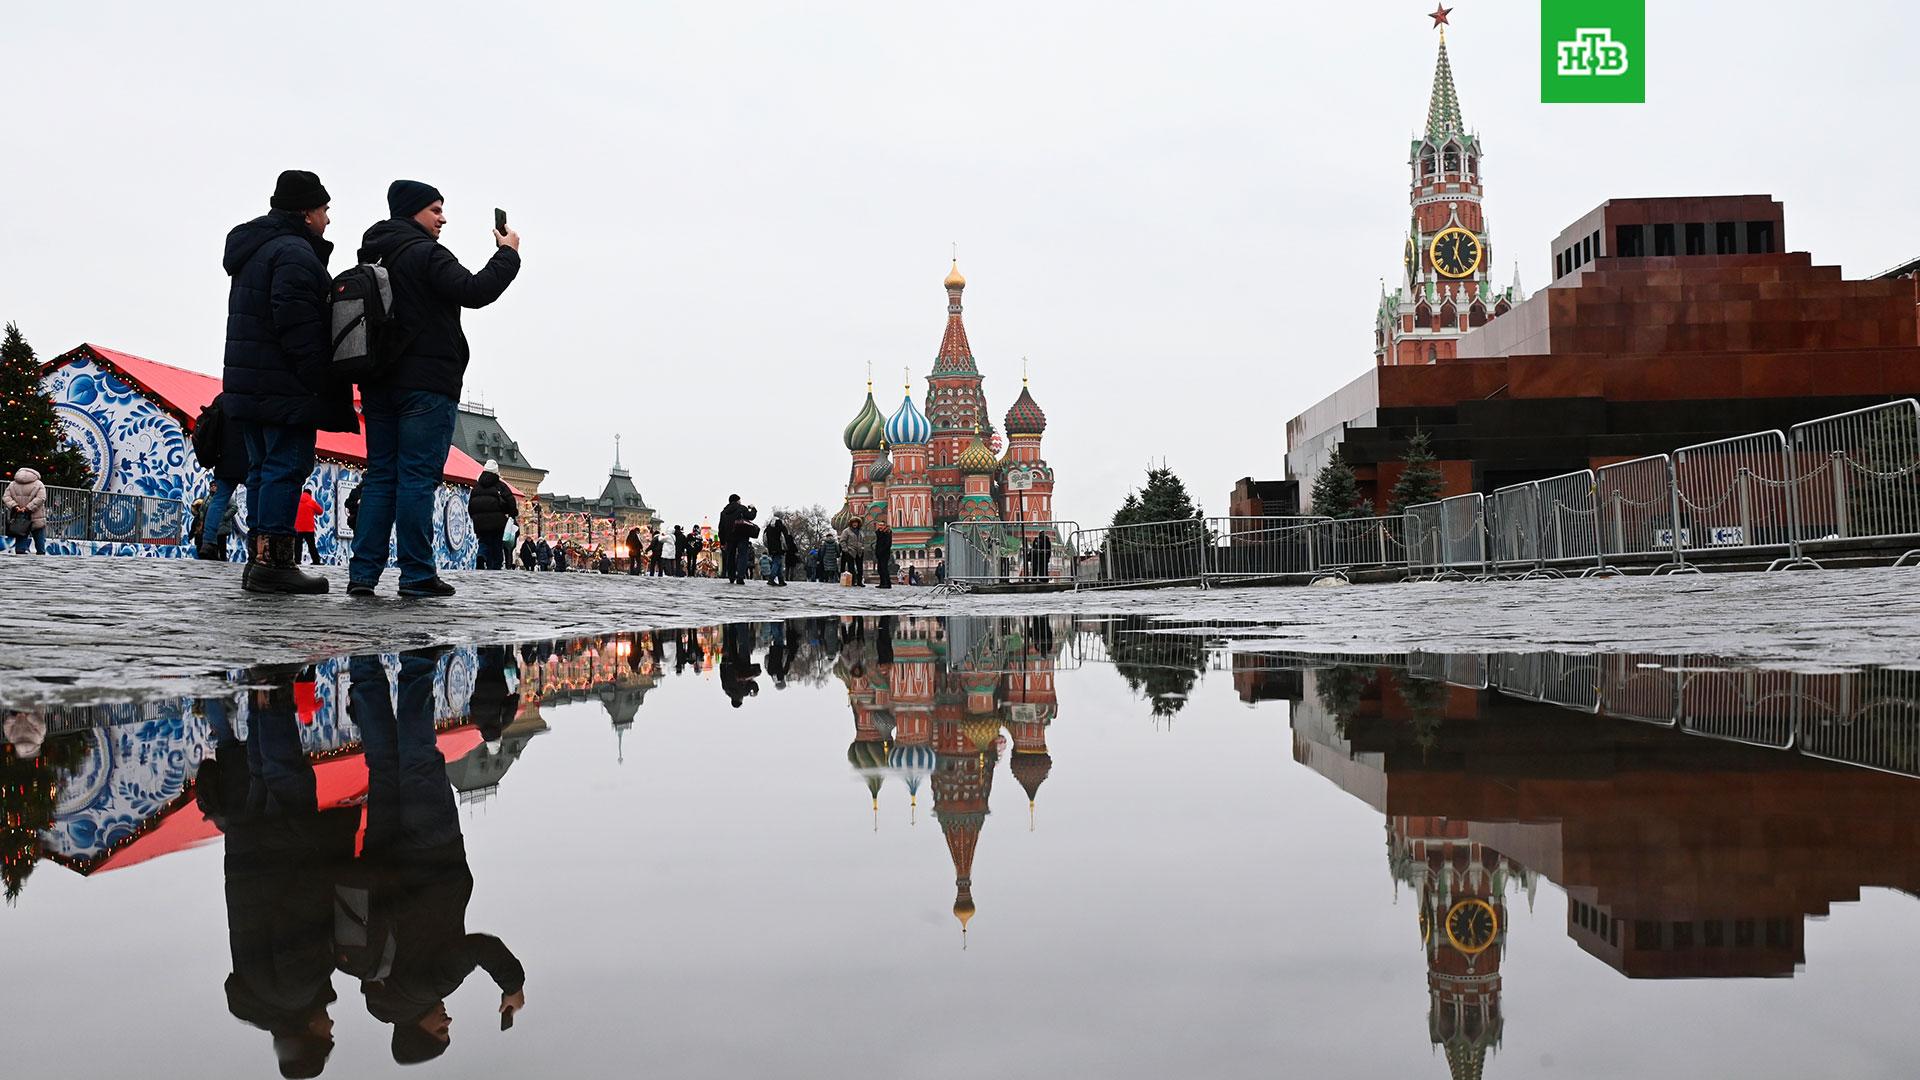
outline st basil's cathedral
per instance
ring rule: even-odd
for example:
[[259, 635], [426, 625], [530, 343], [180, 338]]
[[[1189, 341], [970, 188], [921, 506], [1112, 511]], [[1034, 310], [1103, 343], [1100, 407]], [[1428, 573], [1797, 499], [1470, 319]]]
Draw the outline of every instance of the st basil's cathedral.
[[869, 524], [884, 515], [893, 533], [892, 551], [902, 567], [915, 566], [927, 573], [943, 559], [948, 525], [957, 521], [1051, 522], [1054, 473], [1040, 452], [1047, 419], [1023, 381], [1021, 393], [1004, 417], [1005, 443], [994, 429], [982, 387], [984, 379], [972, 354], [962, 316], [965, 281], [955, 262], [943, 283], [948, 297], [946, 326], [928, 383], [923, 406], [916, 403], [909, 383], [892, 415], [883, 414], [875, 402], [870, 381], [864, 406], [843, 431], [843, 441], [852, 458], [843, 505], [832, 519], [835, 529], [843, 529], [856, 517]]

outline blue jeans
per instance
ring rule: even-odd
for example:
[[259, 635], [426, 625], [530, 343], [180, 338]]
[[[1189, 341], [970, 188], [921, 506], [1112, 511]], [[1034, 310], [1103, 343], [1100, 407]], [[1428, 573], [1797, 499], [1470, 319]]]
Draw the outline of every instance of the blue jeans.
[[751, 576], [751, 571], [754, 564], [753, 547], [751, 540], [743, 538], [735, 541], [732, 546], [732, 561], [734, 579], [742, 581]]
[[[238, 484], [214, 477], [205, 509], [203, 521], [202, 546], [212, 546], [219, 540], [227, 511]], [[226, 544], [219, 542], [224, 556]]]
[[477, 570], [498, 570], [502, 568], [503, 540], [481, 536], [476, 538], [477, 551], [476, 556]]
[[457, 403], [453, 398], [431, 392], [375, 387], [362, 388], [368, 462], [348, 578], [355, 583], [376, 584], [386, 565], [390, 542], [396, 549], [402, 587], [426, 582], [438, 577], [434, 548], [435, 494], [441, 482], [453, 431]]
[[437, 662], [431, 654], [402, 653], [397, 689], [378, 655], [350, 659], [349, 717], [361, 733], [368, 773], [366, 853], [382, 856], [447, 845], [461, 838], [458, 813], [444, 758], [436, 743], [433, 694]]
[[26, 554], [30, 542], [35, 554], [45, 554], [45, 535], [46, 531], [44, 527], [34, 527], [25, 535], [15, 538], [14, 542], [16, 554]]
[[241, 420], [250, 460], [246, 499], [249, 533], [293, 536], [301, 491], [314, 466], [316, 431], [313, 427], [295, 427]]

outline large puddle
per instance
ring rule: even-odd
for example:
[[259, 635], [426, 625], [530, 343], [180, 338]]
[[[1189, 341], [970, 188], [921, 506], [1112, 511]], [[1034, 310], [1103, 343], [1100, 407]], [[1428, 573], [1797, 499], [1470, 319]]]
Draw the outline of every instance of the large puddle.
[[1069, 618], [861, 618], [752, 623], [501, 647], [390, 654], [235, 673], [233, 696], [6, 716], [0, 782], [8, 910], [0, 910], [0, 1001], [11, 1077], [385, 1076], [418, 1061], [417, 1075], [673, 1077], [1912, 1076], [1920, 1061], [1912, 1007], [1920, 977], [1920, 670], [1768, 670], [1697, 656], [1535, 653], [1327, 658], [1271, 651], [1255, 628]]

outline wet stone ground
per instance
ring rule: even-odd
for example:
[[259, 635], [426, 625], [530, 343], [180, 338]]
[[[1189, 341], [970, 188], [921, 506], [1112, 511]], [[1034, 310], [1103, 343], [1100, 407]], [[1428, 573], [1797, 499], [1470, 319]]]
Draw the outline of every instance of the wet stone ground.
[[238, 566], [156, 560], [8, 557], [0, 560], [10, 603], [0, 610], [0, 705], [111, 700], [205, 689], [226, 670], [249, 664], [305, 662], [339, 654], [440, 644], [478, 644], [733, 621], [860, 613], [1144, 615], [1255, 624], [1277, 647], [1331, 653], [1556, 649], [1699, 653], [1794, 664], [1920, 662], [1920, 570], [1880, 570], [1526, 582], [1059, 593], [1036, 595], [939, 595], [926, 588], [844, 590], [836, 585], [797, 583], [786, 589], [711, 580], [513, 572], [448, 574], [461, 593], [448, 600], [400, 601], [390, 577], [376, 600], [347, 599], [343, 570], [329, 569], [334, 591], [322, 598], [254, 596], [238, 589]]

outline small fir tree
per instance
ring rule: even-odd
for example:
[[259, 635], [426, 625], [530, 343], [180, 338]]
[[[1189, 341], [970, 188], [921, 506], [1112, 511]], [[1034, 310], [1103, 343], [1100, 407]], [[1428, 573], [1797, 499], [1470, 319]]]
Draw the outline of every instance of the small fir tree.
[[[37, 754], [22, 757], [15, 743], [0, 746], [0, 892], [9, 906], [15, 903], [42, 853], [41, 833], [52, 826], [61, 782], [85, 755], [86, 744], [80, 736], [61, 736], [48, 741]], [[10, 739], [19, 734], [9, 731]]]
[[1363, 503], [1357, 480], [1337, 447], [1327, 463], [1314, 478], [1311, 493], [1312, 512], [1317, 515], [1340, 519], [1366, 516], [1367, 508]]
[[1203, 511], [1192, 500], [1184, 484], [1168, 467], [1148, 468], [1146, 486], [1139, 493], [1129, 493], [1126, 500], [1114, 516], [1112, 523], [1115, 527], [1137, 524], [1202, 519]]
[[19, 467], [34, 467], [47, 485], [91, 489], [95, 476], [83, 456], [66, 438], [51, 397], [43, 390], [38, 358], [15, 324], [8, 322], [0, 346], [0, 475], [10, 476]]
[[1405, 468], [1391, 490], [1389, 512], [1395, 515], [1403, 514], [1408, 507], [1441, 499], [1443, 479], [1437, 466], [1428, 434], [1417, 428], [1409, 441], [1404, 459]]

